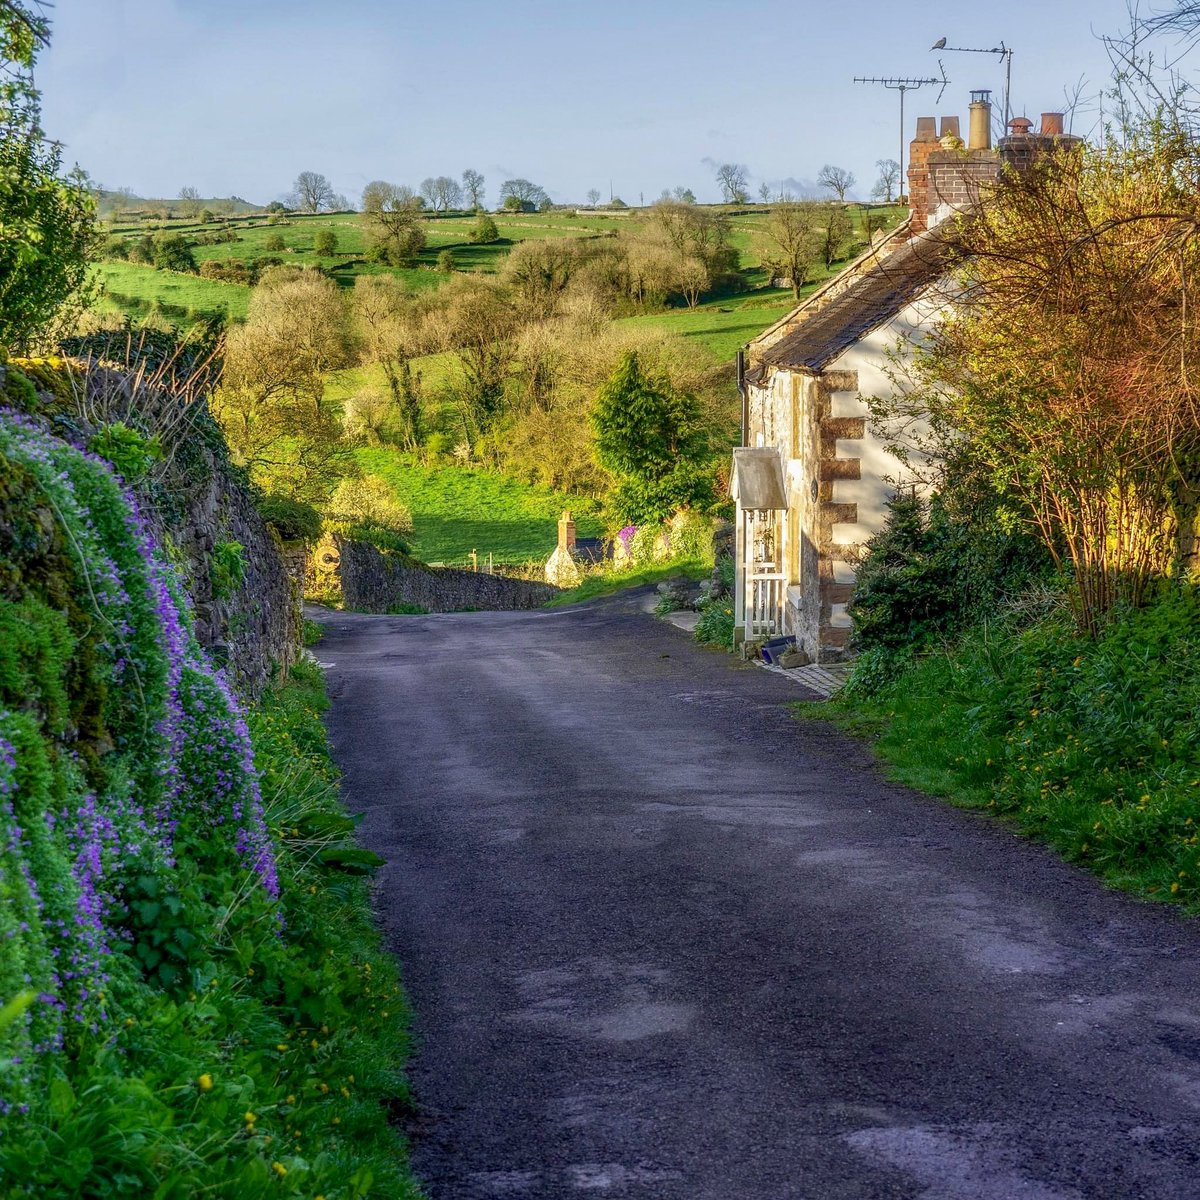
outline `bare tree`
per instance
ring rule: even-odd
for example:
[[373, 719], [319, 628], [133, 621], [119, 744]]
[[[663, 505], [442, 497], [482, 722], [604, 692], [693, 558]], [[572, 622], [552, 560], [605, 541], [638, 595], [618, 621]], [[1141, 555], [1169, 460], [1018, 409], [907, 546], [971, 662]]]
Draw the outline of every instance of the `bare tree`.
[[747, 167], [733, 163], [726, 163], [718, 166], [716, 173], [717, 182], [721, 186], [726, 203], [743, 203], [747, 200], [748, 172]]
[[588, 190], [587, 197], [590, 207], [595, 208], [598, 204], [601, 197], [601, 193], [599, 189], [593, 188]]
[[856, 179], [852, 173], [844, 169], [827, 163], [821, 169], [818, 175], [817, 182], [819, 186], [834, 193], [840, 201], [845, 201], [846, 193], [854, 186]]
[[468, 168], [462, 173], [462, 185], [472, 208], [477, 210], [482, 208], [482, 201], [484, 193], [485, 177], [476, 170]]
[[198, 189], [192, 186], [185, 186], [179, 190], [179, 198], [182, 203], [182, 207], [186, 215], [195, 216], [200, 210], [200, 195]]
[[420, 194], [435, 212], [439, 211], [443, 212], [460, 205], [462, 201], [462, 189], [456, 181], [446, 176], [426, 178], [420, 186]]
[[761, 203], [768, 204], [771, 199], [771, 190], [768, 183], [765, 181], [760, 184], [758, 191], [758, 195]]
[[329, 180], [322, 174], [311, 171], [303, 171], [296, 178], [293, 188], [296, 206], [306, 212], [315, 213], [332, 208], [335, 200], [335, 193]]
[[891, 203], [896, 193], [900, 177], [900, 164], [895, 160], [887, 158], [875, 161], [878, 174], [878, 178], [872, 190], [872, 196], [887, 203]]

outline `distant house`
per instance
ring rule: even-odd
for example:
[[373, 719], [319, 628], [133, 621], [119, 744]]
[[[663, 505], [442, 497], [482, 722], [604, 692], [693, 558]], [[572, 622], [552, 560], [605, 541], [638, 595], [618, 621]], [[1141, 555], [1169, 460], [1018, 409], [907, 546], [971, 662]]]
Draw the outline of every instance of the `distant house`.
[[969, 143], [960, 140], [958, 117], [919, 119], [909, 155], [910, 220], [748, 345], [743, 358], [743, 448], [735, 451], [731, 487], [737, 506], [735, 637], [739, 642], [789, 634], [811, 662], [836, 662], [847, 654], [851, 623], [847, 609], [865, 545], [882, 527], [903, 466], [887, 449], [884, 437], [870, 426], [864, 397], [890, 394], [897, 385], [895, 360], [929, 333], [951, 300], [945, 282], [953, 250], [936, 228], [947, 216], [973, 206], [984, 187], [995, 186], [1005, 168], [1023, 170], [1035, 154], [1062, 141], [1061, 114], [1043, 114], [1042, 130], [1034, 135], [1030, 122], [1018, 117], [996, 150], [991, 147], [988, 93], [972, 95]]

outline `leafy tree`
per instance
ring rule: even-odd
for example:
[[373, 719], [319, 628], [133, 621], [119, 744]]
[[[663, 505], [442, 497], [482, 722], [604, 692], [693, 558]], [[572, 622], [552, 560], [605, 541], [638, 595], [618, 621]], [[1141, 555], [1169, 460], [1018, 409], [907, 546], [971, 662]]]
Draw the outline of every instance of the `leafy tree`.
[[435, 293], [424, 328], [430, 346], [453, 354], [459, 367], [460, 381], [457, 389], [465, 439], [473, 448], [481, 435], [490, 429], [504, 409], [506, 384], [515, 359], [517, 335], [522, 323], [521, 315], [507, 290], [488, 280], [473, 275], [457, 274], [446, 281]]
[[351, 312], [354, 331], [361, 349], [363, 362], [376, 364], [381, 368], [387, 383], [397, 425], [396, 436], [402, 449], [417, 450], [422, 440], [420, 388], [410, 363], [422, 350], [419, 310], [400, 279], [390, 275], [358, 276], [352, 293]]
[[370, 239], [369, 255], [376, 261], [383, 261], [395, 266], [410, 266], [424, 248], [426, 240], [419, 200], [410, 188], [381, 181], [373, 181], [364, 188], [362, 202]]
[[152, 256], [153, 265], [158, 269], [190, 273], [196, 273], [197, 269], [196, 261], [191, 249], [191, 244], [185, 237], [178, 235], [160, 235], [154, 239], [154, 246]]
[[718, 166], [716, 172], [716, 179], [722, 190], [724, 198], [727, 203], [740, 204], [747, 200], [748, 172], [745, 166], [734, 163], [725, 163]]
[[452, 274], [457, 268], [456, 260], [452, 250], [448, 248], [439, 252], [436, 265], [439, 272], [445, 274]]
[[544, 190], [538, 185], [526, 179], [518, 178], [504, 181], [501, 186], [500, 194], [503, 207], [521, 211], [535, 211], [545, 195]]
[[46, 140], [40, 126], [39, 96], [32, 84], [32, 72], [38, 50], [47, 44], [49, 32], [46, 20], [18, 0], [0, 2], [0, 351], [26, 349], [85, 287], [88, 265], [99, 239], [94, 227], [95, 201], [86, 176], [77, 169], [63, 176], [60, 146]]
[[252, 294], [245, 323], [228, 331], [223, 383], [212, 399], [212, 411], [222, 426], [235, 459], [265, 491], [308, 503], [321, 503], [341, 476], [354, 469], [350, 449], [342, 440], [336, 416], [324, 399], [324, 374], [349, 363], [346, 311], [338, 284], [316, 272], [277, 267], [266, 273]]
[[484, 194], [485, 178], [481, 173], [469, 168], [462, 173], [462, 187], [469, 201], [471, 208], [477, 210], [483, 207], [482, 203]]
[[914, 361], [911, 390], [872, 404], [880, 421], [906, 420], [916, 407], [933, 430], [929, 450], [965, 444], [998, 486], [1017, 494], [1027, 520], [1072, 580], [1076, 617], [1081, 630], [1095, 634], [1116, 607], [1143, 604], [1157, 578], [1200, 579], [1200, 394], [1194, 366], [1200, 361], [1200, 328], [1188, 317], [1200, 300], [1200, 148], [1183, 115], [1160, 109], [1147, 117], [1129, 118], [1101, 143], [1060, 147], [1025, 172], [1010, 174], [971, 215], [946, 231], [969, 262], [969, 290]]
[[818, 218], [821, 222], [821, 256], [827, 267], [843, 258], [847, 252], [854, 235], [854, 224], [850, 215], [842, 204], [826, 203], [818, 207]]
[[769, 243], [765, 256], [774, 276], [787, 280], [796, 299], [821, 255], [822, 238], [814, 205], [788, 198], [773, 206], [765, 230]]
[[294, 182], [293, 189], [297, 207], [308, 213], [316, 213], [333, 209], [337, 199], [330, 181], [322, 174], [311, 171], [302, 171]]
[[696, 196], [691, 189], [682, 186], [678, 186], [672, 190], [672, 197], [676, 202], [686, 204], [695, 205], [697, 202]]
[[324, 229], [317, 231], [314, 240], [314, 252], [318, 255], [327, 257], [337, 253], [338, 240], [336, 232], [331, 229]]
[[887, 203], [891, 203], [896, 193], [899, 182], [901, 170], [900, 165], [896, 160], [885, 158], [876, 161], [876, 168], [878, 172], [878, 178], [872, 190], [872, 196]]
[[854, 186], [856, 179], [852, 173], [842, 168], [826, 163], [821, 169], [816, 180], [819, 186], [835, 194], [839, 201], [845, 201], [846, 193]]
[[707, 444], [700, 421], [699, 405], [694, 396], [677, 390], [664, 378], [653, 378], [642, 371], [636, 351], [624, 355], [616, 371], [600, 389], [591, 416], [597, 459], [617, 480], [610, 504], [614, 518], [630, 524], [657, 523], [680, 507], [708, 503], [712, 495], [711, 476], [706, 466]]

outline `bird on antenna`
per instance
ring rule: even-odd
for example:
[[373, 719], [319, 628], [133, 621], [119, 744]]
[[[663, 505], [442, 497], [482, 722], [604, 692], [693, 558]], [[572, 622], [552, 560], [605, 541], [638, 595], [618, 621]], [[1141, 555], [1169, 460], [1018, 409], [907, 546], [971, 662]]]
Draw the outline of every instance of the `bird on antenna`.
[[947, 42], [946, 37], [942, 37], [932, 45], [931, 50], [937, 50], [946, 48]]

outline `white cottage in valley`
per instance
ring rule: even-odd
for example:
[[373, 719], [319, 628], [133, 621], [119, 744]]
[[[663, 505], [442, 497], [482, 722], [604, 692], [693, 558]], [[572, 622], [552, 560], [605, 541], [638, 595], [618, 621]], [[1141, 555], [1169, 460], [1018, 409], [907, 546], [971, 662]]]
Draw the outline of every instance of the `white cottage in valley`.
[[896, 385], [894, 358], [926, 336], [950, 301], [946, 283], [952, 248], [935, 228], [946, 216], [974, 205], [982, 187], [995, 186], [1004, 169], [1022, 170], [1036, 154], [1063, 141], [1061, 114], [1044, 114], [1039, 134], [1025, 118], [1015, 119], [997, 149], [991, 149], [989, 94], [977, 91], [972, 97], [969, 143], [960, 140], [958, 117], [920, 119], [910, 150], [910, 219], [746, 347], [742, 362], [743, 448], [735, 451], [731, 489], [737, 505], [735, 637], [740, 642], [790, 634], [811, 662], [836, 662], [846, 655], [851, 623], [847, 610], [865, 543], [882, 528], [903, 465], [887, 451], [885, 437], [870, 425], [864, 396], [889, 395]]

